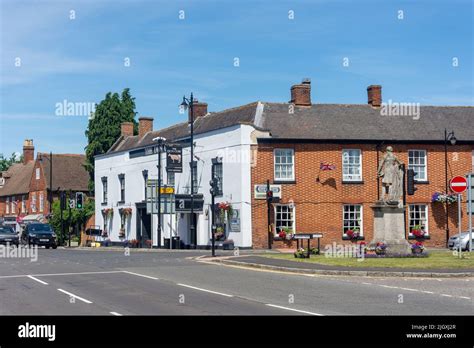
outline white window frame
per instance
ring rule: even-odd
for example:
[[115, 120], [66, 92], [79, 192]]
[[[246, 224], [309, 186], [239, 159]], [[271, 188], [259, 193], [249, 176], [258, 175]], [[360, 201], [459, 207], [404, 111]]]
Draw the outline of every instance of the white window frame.
[[[292, 208], [292, 218], [293, 232], [291, 233], [296, 233], [296, 208], [294, 204], [274, 204], [274, 219], [275, 221], [274, 228], [273, 228], [275, 236], [278, 236], [279, 231], [277, 229], [277, 207], [281, 207], [284, 206], [290, 208]], [[290, 221], [288, 220], [287, 220], [285, 221]]]
[[6, 197], [5, 208], [5, 213], [8, 214], [10, 213], [10, 198], [8, 197]]
[[[274, 180], [282, 182], [287, 181], [294, 181], [295, 179], [295, 150], [292, 148], [275, 148], [273, 152], [274, 172]], [[277, 165], [288, 165], [288, 163], [284, 163], [284, 164], [281, 163], [277, 164], [277, 154], [278, 151], [290, 151], [291, 153], [291, 177], [285, 178], [284, 178], [277, 176]], [[278, 156], [279, 157], [284, 157], [282, 156]]]
[[[415, 152], [420, 152], [424, 153], [424, 177], [422, 180], [417, 174], [415, 177], [415, 182], [423, 182], [428, 181], [427, 159], [427, 150], [421, 149], [409, 149], [408, 152], [408, 164], [407, 169], [414, 169], [414, 167], [421, 167], [421, 165], [420, 164], [410, 165], [410, 153]], [[416, 169], [414, 173], [417, 173]]]
[[12, 214], [16, 214], [17, 208], [16, 210], [15, 198], [17, 197], [13, 196], [12, 195], [11, 204], [11, 210]]
[[345, 232], [345, 228], [350, 226], [346, 226], [345, 221], [346, 221], [345, 216], [345, 208], [354, 206], [356, 207], [360, 207], [360, 217], [359, 230], [361, 238], [363, 235], [364, 237], [364, 232], [363, 227], [364, 229], [363, 212], [363, 205], [361, 204], [343, 204], [342, 213], [342, 227], [343, 237], [347, 237], [347, 235]]
[[[415, 206], [424, 206], [425, 222], [424, 227], [424, 231], [428, 236], [429, 234], [429, 209], [428, 204], [420, 204], [417, 203], [413, 204], [409, 204], [408, 207], [408, 224], [409, 236], [413, 236], [411, 229], [412, 226], [415, 226], [415, 224], [412, 225], [411, 221], [415, 219], [412, 219], [412, 207]], [[424, 220], [421, 218], [417, 219], [420, 220]]]
[[102, 183], [102, 202], [103, 204], [107, 204], [108, 200], [108, 178], [105, 178], [105, 180], [102, 179], [101, 181]]
[[[353, 148], [342, 149], [342, 168], [343, 182], [359, 182], [363, 180], [362, 155], [362, 151], [361, 149]], [[349, 151], [358, 151], [359, 153], [359, 175], [360, 176], [356, 177], [352, 174], [344, 174], [344, 168], [346, 167], [350, 168], [351, 167], [355, 167], [355, 165], [350, 163], [345, 164], [344, 160], [345, 160], [344, 155], [345, 153], [349, 153]]]
[[36, 193], [32, 193], [31, 205], [30, 207], [32, 212], [36, 212]]
[[43, 192], [40, 192], [39, 195], [39, 211], [42, 212], [44, 211], [44, 196]]
[[22, 195], [21, 210], [22, 213], [26, 213], [26, 198], [25, 200], [26, 196], [24, 195]]
[[35, 175], [37, 181], [38, 180], [40, 179], [40, 169], [38, 166], [35, 171]]

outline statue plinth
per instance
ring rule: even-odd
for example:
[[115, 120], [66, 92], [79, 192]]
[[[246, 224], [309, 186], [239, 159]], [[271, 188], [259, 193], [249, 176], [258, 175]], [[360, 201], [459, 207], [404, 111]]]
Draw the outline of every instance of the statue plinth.
[[406, 207], [393, 204], [387, 204], [382, 201], [378, 201], [371, 207], [374, 212], [374, 236], [372, 241], [370, 242], [369, 247], [375, 247], [377, 242], [384, 242], [387, 246], [386, 255], [400, 254], [404, 255], [407, 254], [411, 254], [411, 247], [405, 238], [405, 213]]

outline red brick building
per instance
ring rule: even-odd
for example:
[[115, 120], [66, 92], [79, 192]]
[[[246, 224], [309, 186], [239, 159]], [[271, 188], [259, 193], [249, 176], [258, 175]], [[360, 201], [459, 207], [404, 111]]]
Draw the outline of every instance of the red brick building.
[[[281, 202], [272, 204], [271, 215], [273, 248], [296, 246], [278, 237], [278, 228], [287, 227], [297, 232], [320, 232], [324, 235], [322, 243], [342, 242], [348, 239], [345, 233], [347, 229], [358, 227], [366, 241], [371, 242], [373, 233], [373, 213], [371, 206], [378, 200], [380, 187], [377, 172], [379, 161], [387, 146], [392, 146], [395, 154], [407, 167], [417, 172], [417, 190], [413, 196], [407, 196], [406, 223], [406, 236], [411, 239], [411, 228], [416, 225], [422, 225], [429, 236], [426, 242], [427, 246], [446, 246], [446, 205], [439, 202], [432, 202], [432, 195], [436, 192], [445, 193], [445, 169], [444, 130], [453, 131], [457, 140], [455, 145], [448, 144], [448, 179], [455, 175], [465, 175], [473, 170], [474, 130], [474, 107], [450, 107], [420, 106], [418, 115], [386, 115], [387, 105], [382, 104], [381, 86], [368, 86], [368, 104], [356, 105], [311, 104], [311, 82], [305, 81], [291, 88], [291, 101], [287, 103], [265, 103], [259, 122], [262, 131], [254, 147], [254, 165], [251, 170], [252, 186], [265, 184], [267, 180], [281, 188]], [[252, 196], [253, 248], [267, 248], [269, 239], [266, 201]], [[449, 204], [449, 227], [451, 235], [457, 233], [457, 204]], [[335, 170], [320, 171], [321, 163], [335, 165]], [[467, 231], [467, 217], [462, 228]], [[463, 217], [467, 213], [463, 204]]]
[[59, 191], [88, 192], [88, 172], [84, 169], [85, 156], [76, 154], [52, 154], [52, 158], [49, 153], [38, 153], [36, 160], [34, 158], [34, 148], [32, 140], [25, 140], [23, 148], [23, 162], [12, 165], [7, 171], [1, 173], [0, 188], [0, 216], [6, 221], [11, 223], [25, 219], [45, 221], [51, 212], [50, 201], [50, 194], [53, 201], [59, 198]]

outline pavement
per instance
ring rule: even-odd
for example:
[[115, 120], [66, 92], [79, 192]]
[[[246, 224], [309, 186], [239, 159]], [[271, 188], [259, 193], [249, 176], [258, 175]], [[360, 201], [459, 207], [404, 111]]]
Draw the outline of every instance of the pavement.
[[300, 262], [288, 260], [251, 255], [252, 256], [224, 257], [214, 259], [215, 262], [220, 262], [225, 264], [236, 265], [272, 270], [288, 272], [314, 274], [338, 275], [357, 276], [375, 276], [420, 277], [474, 277], [474, 270], [464, 269], [450, 269], [436, 268], [432, 269], [412, 268], [404, 268], [364, 267], [345, 267], [306, 262]]
[[[199, 251], [173, 252], [161, 250], [157, 253], [132, 251], [128, 256], [123, 250], [99, 252], [89, 249], [39, 249], [37, 261], [27, 258], [0, 257], [0, 315], [223, 315], [466, 315], [472, 315], [474, 292], [472, 278], [347, 277], [332, 275], [310, 275], [245, 268], [210, 262], [202, 257], [210, 251]], [[219, 256], [229, 256], [219, 250]]]

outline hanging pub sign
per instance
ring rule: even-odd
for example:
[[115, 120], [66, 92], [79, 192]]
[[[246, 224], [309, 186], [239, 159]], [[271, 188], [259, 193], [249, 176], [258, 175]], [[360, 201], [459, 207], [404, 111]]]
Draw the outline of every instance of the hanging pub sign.
[[179, 145], [168, 145], [166, 149], [166, 168], [167, 172], [183, 173], [182, 172], [182, 147]]

